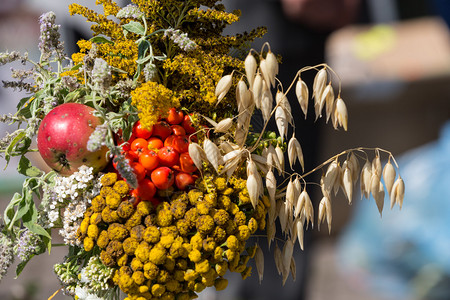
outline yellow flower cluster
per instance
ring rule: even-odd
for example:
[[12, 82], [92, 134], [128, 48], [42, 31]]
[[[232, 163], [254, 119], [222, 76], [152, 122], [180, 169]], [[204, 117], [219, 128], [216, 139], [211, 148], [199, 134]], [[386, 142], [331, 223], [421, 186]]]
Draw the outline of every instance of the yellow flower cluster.
[[[102, 58], [111, 66], [123, 70], [128, 74], [121, 74], [118, 76], [125, 78], [132, 77], [135, 72], [137, 66], [135, 62], [138, 56], [138, 48], [136, 44], [131, 40], [125, 40], [121, 41], [116, 41], [115, 44], [103, 43], [97, 45], [97, 55]], [[79, 40], [77, 43], [81, 51], [72, 55], [72, 59], [75, 65], [82, 63], [85, 56], [89, 51], [92, 47], [92, 42], [85, 40]]]
[[[113, 39], [123, 39], [123, 30], [119, 24], [111, 20], [107, 19], [105, 15], [102, 15], [84, 6], [80, 5], [76, 3], [72, 3], [74, 4], [69, 5], [69, 11], [72, 16], [76, 14], [84, 16], [88, 20], [86, 21], [97, 23], [91, 26], [91, 30], [93, 31], [94, 35], [98, 35], [102, 34]], [[106, 2], [105, 11], [109, 13], [115, 11], [112, 2], [109, 4], [110, 1], [101, 1], [101, 3]]]
[[243, 69], [243, 62], [227, 55], [216, 55], [210, 52], [204, 52], [200, 50], [192, 54], [179, 54], [172, 59], [167, 59], [164, 63], [163, 68], [168, 71], [173, 82], [177, 82], [177, 91], [185, 102], [190, 104], [191, 109], [201, 113], [208, 112], [217, 100], [215, 93], [215, 88], [217, 83], [220, 79], [224, 72], [225, 68], [231, 67], [234, 69]]
[[136, 89], [131, 94], [132, 100], [132, 104], [136, 106], [138, 110], [141, 123], [144, 127], [149, 128], [161, 117], [165, 117], [165, 116], [171, 107], [179, 107], [179, 101], [171, 90], [162, 85], [155, 82], [146, 82]]
[[113, 278], [113, 283], [128, 295], [126, 300], [163, 299], [195, 299], [197, 294], [207, 287], [214, 286], [218, 290], [226, 289], [227, 280], [223, 278], [227, 270], [240, 273], [244, 279], [250, 275], [251, 269], [246, 263], [255, 255], [255, 247], [246, 248], [246, 241], [259, 228], [263, 228], [267, 210], [266, 201], [261, 201], [257, 209], [253, 210], [251, 204], [241, 198], [249, 197], [245, 187], [245, 180], [234, 178], [227, 183], [226, 177], [210, 177], [198, 180], [197, 185], [200, 189], [194, 189], [187, 192], [177, 192], [172, 195], [169, 202], [162, 202], [155, 208], [150, 201], [142, 201], [136, 207], [129, 202], [127, 183], [118, 179], [114, 173], [108, 173], [101, 178], [102, 187], [99, 195], [92, 200], [92, 205], [86, 212], [78, 232], [78, 238], [82, 241], [86, 251], [99, 251], [102, 263], [116, 269]]
[[205, 22], [209, 21], [220, 22], [224, 22], [228, 24], [231, 24], [235, 22], [239, 21], [239, 14], [238, 12], [234, 13], [229, 13], [224, 11], [220, 11], [211, 9], [204, 10], [198, 9], [192, 9], [188, 12], [187, 16], [188, 20], [192, 19], [193, 20]]
[[103, 7], [105, 17], [106, 16], [113, 15], [115, 16], [121, 8], [121, 7], [117, 5], [118, 4], [111, 0], [96, 0], [96, 5], [100, 5], [100, 3]]
[[[230, 48], [239, 49], [244, 45], [248, 44], [256, 38], [262, 37], [263, 35], [267, 33], [267, 29], [264, 27], [259, 27], [247, 33], [240, 34], [236, 34], [235, 36], [227, 36], [213, 37], [209, 36], [196, 38], [195, 42], [204, 49], [209, 49], [212, 51], [220, 53], [227, 54]], [[241, 55], [247, 55], [248, 52], [246, 48]]]
[[[145, 14], [147, 18], [152, 18], [152, 16], [156, 16], [157, 14], [162, 12], [164, 8], [162, 4], [162, 1], [158, 1], [138, 0], [133, 0], [132, 2], [138, 6], [141, 11]], [[165, 1], [163, 2], [167, 2], [169, 1]], [[159, 18], [162, 19], [164, 18]]]

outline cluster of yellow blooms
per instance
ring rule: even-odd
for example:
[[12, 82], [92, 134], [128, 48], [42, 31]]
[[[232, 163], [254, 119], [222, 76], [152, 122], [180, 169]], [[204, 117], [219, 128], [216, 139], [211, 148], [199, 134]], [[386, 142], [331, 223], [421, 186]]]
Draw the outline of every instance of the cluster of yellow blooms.
[[181, 97], [188, 102], [193, 102], [197, 99], [203, 99], [197, 103], [193, 103], [194, 107], [201, 110], [200, 105], [205, 105], [204, 111], [208, 109], [217, 102], [217, 98], [215, 95], [215, 88], [223, 73], [225, 68], [230, 66], [234, 69], [243, 69], [243, 62], [229, 56], [214, 55], [213, 53], [208, 53], [201, 51], [196, 52], [188, 55], [182, 53], [171, 59], [166, 60], [163, 65], [164, 69], [168, 71], [170, 75], [177, 79], [176, 83], [184, 86], [199, 87], [195, 89], [187, 89], [180, 91]]
[[246, 180], [233, 177], [227, 182], [226, 178], [207, 176], [203, 179], [198, 179], [195, 189], [185, 192], [175, 192], [169, 199], [154, 207], [150, 201], [142, 201], [136, 207], [129, 201], [128, 186], [124, 180], [117, 180], [116, 173], [106, 173], [101, 179], [102, 187], [99, 195], [92, 200], [92, 205], [87, 210], [78, 231], [78, 238], [82, 241], [86, 251], [98, 250], [104, 265], [117, 268], [111, 281], [129, 296], [125, 300], [164, 299], [192, 299], [206, 287], [213, 286], [218, 290], [225, 289], [228, 282], [223, 277], [227, 270], [241, 273], [244, 279], [250, 275], [251, 269], [247, 264], [256, 252], [256, 246], [246, 248], [246, 242], [255, 231], [265, 227], [265, 218], [269, 204], [268, 199], [260, 201], [256, 209], [252, 208], [246, 187]]
[[143, 84], [135, 90], [131, 92], [132, 100], [132, 104], [136, 106], [138, 110], [141, 124], [145, 127], [151, 127], [151, 125], [157, 122], [160, 117], [165, 117], [170, 108], [179, 106], [179, 101], [173, 92], [173, 91], [160, 84], [151, 81]]

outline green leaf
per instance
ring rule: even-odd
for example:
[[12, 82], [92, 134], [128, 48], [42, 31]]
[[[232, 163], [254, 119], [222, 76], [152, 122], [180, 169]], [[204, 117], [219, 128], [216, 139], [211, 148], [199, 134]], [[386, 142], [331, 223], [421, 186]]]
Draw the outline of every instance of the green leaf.
[[102, 36], [96, 36], [92, 38], [88, 41], [90, 41], [94, 43], [100, 44], [103, 43], [114, 44], [113, 42]]
[[17, 105], [17, 110], [20, 110], [25, 104], [26, 103], [31, 99], [31, 95], [30, 97], [26, 97], [21, 99]]
[[[150, 42], [146, 40], [143, 40], [139, 43], [138, 48], [138, 60], [141, 59], [143, 59], [145, 56], [147, 51], [151, 46]], [[150, 56], [147, 57], [150, 58]]]
[[151, 57], [150, 55], [145, 57], [144, 57], [140, 59], [138, 59], [137, 58], [136, 63], [140, 64], [144, 64], [145, 63], [152, 58]]
[[5, 160], [7, 161], [7, 165], [5, 167], [7, 166], [10, 160], [11, 155], [12, 155], [11, 153], [16, 145], [24, 138], [26, 133], [25, 132], [23, 129], [18, 129], [22, 131], [13, 139], [9, 145], [5, 150]]
[[[20, 202], [17, 210], [15, 216], [15, 220], [19, 220], [26, 217], [28, 215], [30, 215], [30, 207], [28, 203], [27, 202], [26, 197], [24, 197], [21, 202]], [[27, 196], [27, 197], [32, 196], [31, 192], [30, 190]]]
[[31, 138], [27, 137], [23, 137], [25, 138], [17, 145], [16, 150], [17, 154], [15, 155], [24, 155], [28, 150], [30, 146], [32, 141]]
[[28, 105], [23, 107], [17, 112], [17, 116], [18, 115], [25, 117], [26, 119], [30, 119], [32, 116], [31, 111], [31, 107]]
[[132, 21], [122, 26], [123, 28], [129, 32], [131, 32], [142, 36], [145, 35], [145, 30], [144, 26], [140, 23], [135, 21]]
[[24, 222], [24, 226], [34, 233], [48, 238], [51, 239], [51, 237], [49, 234], [43, 227], [36, 223], [30, 222]]
[[125, 141], [128, 141], [130, 139], [132, 132], [132, 128], [129, 126], [125, 126], [127, 127], [123, 128], [123, 137]]
[[28, 259], [25, 261], [23, 261], [17, 265], [16, 270], [16, 275], [15, 279], [17, 279], [27, 264], [35, 255], [33, 254], [31, 255], [30, 255], [29, 259]]
[[14, 194], [14, 195], [4, 212], [4, 219], [6, 227], [10, 227], [8, 226], [16, 221], [14, 219], [13, 221], [15, 214], [15, 207], [23, 198], [21, 194], [17, 193]]
[[42, 171], [40, 170], [36, 167], [32, 166], [30, 161], [23, 155], [22, 155], [18, 165], [18, 167], [17, 169], [19, 173], [25, 175], [29, 177], [34, 177], [38, 176], [42, 174]]

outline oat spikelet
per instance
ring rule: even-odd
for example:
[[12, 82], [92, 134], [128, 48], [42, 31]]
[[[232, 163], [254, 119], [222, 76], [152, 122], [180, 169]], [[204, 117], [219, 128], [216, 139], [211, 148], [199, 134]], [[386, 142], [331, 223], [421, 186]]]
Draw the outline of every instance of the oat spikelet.
[[269, 87], [274, 86], [275, 82], [270, 76], [270, 72], [268, 67], [266, 59], [262, 58], [260, 61], [260, 69], [264, 80], [267, 84]]
[[288, 144], [288, 157], [290, 164], [291, 169], [293, 169], [293, 166], [297, 160], [298, 160], [302, 168], [302, 172], [304, 172], [304, 159], [302, 150], [301, 146], [299, 142], [294, 135], [293, 135]]
[[294, 217], [296, 218], [300, 215], [302, 211], [306, 211], [306, 206], [307, 208], [308, 203], [311, 203], [311, 200], [305, 188], [300, 194], [298, 198], [294, 213]]
[[254, 175], [257, 181], [258, 187], [258, 197], [262, 196], [264, 191], [263, 185], [262, 178], [255, 163], [251, 158], [247, 160], [247, 176]]
[[214, 132], [221, 133], [225, 133], [230, 129], [233, 124], [233, 119], [231, 118], [226, 118], [218, 122], [214, 127]]
[[395, 204], [398, 204], [400, 209], [402, 208], [405, 190], [405, 185], [403, 179], [399, 176], [395, 182], [392, 188], [390, 199], [391, 201], [391, 210]]
[[[339, 126], [343, 127], [345, 131], [347, 131], [348, 125], [348, 115], [347, 108], [344, 101], [343, 102], [342, 98], [338, 97], [336, 100], [335, 107], [335, 113], [334, 111], [335, 118]], [[336, 125], [335, 128], [337, 127]]]
[[[273, 52], [269, 50], [267, 54], [265, 59], [262, 59], [260, 63], [260, 67], [262, 72], [267, 74], [267, 78], [268, 78], [267, 82], [271, 82], [270, 83], [273, 88], [275, 85], [275, 78], [278, 73], [278, 63], [276, 57]], [[264, 79], [266, 79], [266, 76], [264, 76]]]
[[372, 173], [378, 175], [381, 179], [382, 173], [382, 168], [380, 156], [377, 154], [372, 161]]
[[328, 167], [324, 177], [323, 178], [323, 183], [322, 187], [325, 192], [324, 194], [327, 196], [331, 195], [331, 191], [333, 188], [338, 178], [339, 172], [339, 168], [340, 168], [338, 163], [335, 159], [335, 161], [331, 162]]
[[220, 164], [223, 164], [223, 158], [221, 154], [220, 155], [220, 150], [217, 145], [210, 140], [206, 138], [204, 141], [203, 146], [204, 152], [205, 150], [206, 157], [208, 160], [212, 165], [216, 171], [216, 172], [220, 172], [218, 170]]
[[260, 284], [263, 279], [264, 269], [264, 256], [263, 252], [259, 246], [258, 244], [256, 247], [255, 259], [255, 263], [258, 274]]
[[296, 265], [294, 257], [291, 258], [290, 270], [292, 277], [292, 278], [295, 283], [296, 279]]
[[295, 146], [294, 144], [296, 139], [294, 135], [289, 141], [288, 146], [288, 157], [291, 170], [292, 168], [293, 170], [293, 165], [294, 165], [297, 159]]
[[274, 174], [270, 168], [268, 172], [266, 175], [266, 187], [268, 191], [269, 198], [271, 206], [270, 206], [269, 210], [274, 209], [275, 209], [276, 201], [275, 203], [276, 187], [276, 179]]
[[219, 81], [216, 87], [215, 91], [215, 95], [218, 99], [217, 98], [217, 103], [216, 105], [223, 99], [228, 92], [232, 85], [232, 75], [224, 75]]
[[320, 232], [320, 224], [324, 222], [326, 218], [326, 220], [328, 225], [329, 233], [331, 233], [332, 212], [331, 207], [331, 202], [329, 198], [330, 197], [324, 196], [321, 200], [319, 204], [318, 223], [318, 229]]
[[237, 105], [239, 113], [242, 113], [246, 107], [246, 106], [244, 103], [246, 97], [247, 87], [247, 86], [243, 80], [242, 79], [238, 81], [236, 88], [236, 97]]
[[307, 115], [309, 98], [309, 91], [307, 86], [305, 82], [299, 77], [298, 81], [297, 81], [295, 90], [298, 101], [306, 119]]
[[358, 160], [354, 154], [353, 151], [350, 155], [349, 160], [350, 165], [348, 166], [351, 168], [352, 174], [352, 179], [355, 184], [358, 179], [360, 171], [360, 165]]
[[293, 253], [294, 244], [292, 240], [288, 239], [285, 243], [282, 253], [282, 267], [283, 285], [284, 285], [289, 275], [291, 261]]
[[266, 175], [267, 174], [269, 170], [269, 166], [267, 164], [267, 160], [265, 157], [252, 153], [251, 156], [252, 160], [254, 161], [256, 165], [263, 174], [264, 175]]
[[273, 106], [273, 97], [267, 85], [266, 81], [263, 81], [263, 86], [261, 100], [261, 107], [260, 107], [263, 117], [265, 123], [269, 120]]
[[276, 108], [275, 115], [275, 119], [277, 127], [277, 128], [282, 139], [283, 141], [287, 133], [288, 128], [287, 117], [285, 111], [281, 106], [279, 106]]
[[[266, 230], [267, 236], [268, 248], [270, 249], [271, 244], [274, 240], [276, 234], [276, 230], [275, 219], [269, 220], [269, 222], [267, 222], [267, 226]], [[270, 213], [269, 215], [269, 219], [270, 217]]]
[[279, 203], [278, 217], [279, 217], [281, 228], [282, 232], [285, 233], [287, 228], [289, 211], [288, 210], [288, 206], [285, 201], [278, 201], [277, 204]]
[[371, 187], [372, 169], [372, 165], [367, 159], [361, 171], [360, 181], [361, 197], [362, 199], [363, 195], [366, 199], [369, 199]]
[[290, 178], [290, 179], [287, 186], [286, 191], [286, 204], [293, 208], [295, 200], [295, 187], [293, 183], [292, 178]]
[[206, 159], [206, 155], [204, 151], [201, 147], [201, 146], [196, 143], [190, 143], [188, 148], [188, 152], [196, 167], [200, 170], [202, 170], [202, 164], [205, 159]]
[[323, 90], [321, 94], [320, 98], [315, 99], [315, 116], [316, 114], [315, 120], [316, 120], [320, 117], [322, 117], [322, 111], [325, 105], [327, 98], [331, 97], [331, 96], [335, 97], [334, 96], [333, 90], [330, 82]]
[[316, 103], [320, 102], [321, 97], [322, 99], [322, 94], [325, 88], [327, 80], [327, 73], [326, 68], [321, 68], [323, 69], [319, 70], [315, 77], [313, 84], [313, 95], [315, 102]]
[[381, 182], [381, 177], [377, 173], [373, 173], [371, 179], [371, 181], [370, 190], [375, 201], [380, 214], [381, 217], [382, 215], [382, 209], [383, 211], [385, 193], [384, 188]]
[[[296, 176], [293, 182], [294, 188], [294, 198], [295, 200], [296, 201], [301, 193], [302, 189], [302, 187], [298, 176]], [[295, 207], [296, 203], [296, 202], [295, 202], [294, 205]]]
[[[341, 167], [339, 163], [338, 162], [336, 169], [336, 179], [332, 188], [333, 191], [335, 196], [336, 196], [339, 191], [339, 189], [343, 188], [342, 182], [343, 168], [345, 167]], [[344, 163], [345, 165], [345, 162]], [[331, 197], [331, 194], [330, 195]]]
[[279, 145], [278, 144], [275, 148], [275, 150], [278, 160], [281, 170], [281, 172], [284, 172], [284, 168], [285, 164], [284, 159], [284, 153]]
[[[333, 113], [334, 107], [335, 109], [335, 104], [334, 91], [331, 85], [331, 81], [325, 90], [324, 95], [325, 93], [326, 95], [325, 99], [326, 115], [326, 122], [328, 122], [330, 118], [330, 117]], [[326, 90], [329, 86], [329, 91]]]
[[246, 58], [244, 62], [245, 70], [248, 82], [249, 82], [250, 89], [253, 87], [255, 75], [257, 67], [257, 63], [255, 57], [250, 53], [249, 53]]
[[228, 141], [221, 141], [219, 145], [220, 150], [221, 148], [222, 153], [228, 154], [230, 152], [236, 150], [234, 145]]
[[256, 108], [261, 109], [261, 105], [263, 89], [264, 82], [263, 84], [263, 79], [259, 72], [258, 72], [255, 77], [253, 82], [253, 86], [251, 88], [253, 94], [253, 98], [255, 103]]
[[220, 172], [222, 173], [226, 172], [227, 173], [227, 177], [230, 178], [238, 166], [242, 156], [242, 149], [237, 149], [239, 150], [235, 150], [231, 151], [224, 156], [223, 155], [223, 160], [225, 164], [223, 170]]
[[396, 173], [394, 166], [392, 165], [390, 161], [388, 161], [385, 166], [383, 170], [383, 176], [384, 182], [386, 186], [386, 190], [387, 190], [389, 196], [391, 196], [392, 187], [393, 187], [395, 181]]
[[281, 273], [283, 269], [283, 260], [281, 250], [278, 245], [278, 243], [277, 242], [275, 247], [274, 254], [274, 259], [278, 274], [281, 275]]
[[259, 195], [258, 184], [256, 176], [253, 174], [252, 174], [247, 178], [247, 182], [246, 184], [250, 200], [254, 209], [256, 209], [256, 207], [258, 204], [259, 199]]
[[353, 185], [352, 172], [350, 166], [349, 168], [349, 164], [348, 163], [343, 171], [342, 177], [342, 181], [343, 189], [348, 200], [349, 204], [353, 203], [352, 202], [353, 192]]
[[294, 224], [296, 231], [297, 238], [300, 246], [301, 250], [304, 250], [304, 226], [305, 218], [303, 214], [301, 217], [295, 219]]

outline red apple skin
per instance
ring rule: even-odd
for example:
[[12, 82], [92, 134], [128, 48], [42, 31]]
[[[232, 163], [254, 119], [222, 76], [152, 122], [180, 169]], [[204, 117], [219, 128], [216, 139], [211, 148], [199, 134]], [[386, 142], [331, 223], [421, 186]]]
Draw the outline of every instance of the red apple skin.
[[86, 147], [89, 138], [96, 126], [102, 123], [100, 119], [92, 114], [94, 109], [86, 105], [75, 103], [67, 103], [58, 106], [52, 110], [45, 116], [40, 125], [37, 137], [37, 143], [39, 152], [45, 162], [50, 167], [62, 175], [69, 175], [77, 171], [80, 166], [85, 165], [94, 169], [94, 173], [98, 172], [105, 168], [108, 162], [106, 154], [108, 149], [105, 145], [97, 151], [93, 152], [88, 151]]

